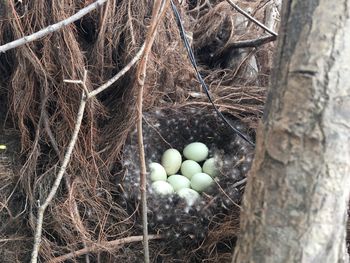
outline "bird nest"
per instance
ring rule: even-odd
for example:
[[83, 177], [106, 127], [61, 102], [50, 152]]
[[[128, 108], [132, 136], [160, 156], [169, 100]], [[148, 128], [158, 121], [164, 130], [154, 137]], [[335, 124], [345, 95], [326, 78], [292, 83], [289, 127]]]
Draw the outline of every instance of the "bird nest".
[[[18, 133], [18, 172], [10, 172], [8, 159], [0, 160], [0, 166], [6, 161], [6, 168], [0, 171], [4, 184], [0, 192], [0, 203], [5, 204], [0, 212], [2, 239], [7, 241], [1, 247], [2, 262], [29, 261], [36, 222], [38, 204], [46, 198], [55, 178], [75, 125], [81, 86], [63, 81], [67, 79], [83, 79], [84, 69], [88, 70], [86, 86], [92, 91], [106, 82], [127, 65], [142, 45], [147, 32], [153, 3], [141, 1], [107, 1], [105, 5], [65, 28], [15, 50], [0, 54], [0, 119], [6, 119], [6, 127], [14, 127]], [[212, 154], [223, 159], [222, 173], [211, 190], [204, 193], [198, 203], [189, 209], [177, 196], [162, 198], [148, 192], [149, 233], [159, 233], [162, 238], [150, 243], [151, 258], [164, 262], [181, 261], [194, 262], [222, 262], [229, 259], [239, 224], [239, 204], [247, 170], [250, 164], [252, 150], [217, 118], [197, 81], [181, 40], [174, 16], [169, 10], [159, 24], [156, 37], [147, 65], [147, 73], [143, 99], [143, 109], [150, 112], [144, 115], [144, 132], [147, 163], [159, 160], [163, 150], [172, 147], [182, 150], [184, 146], [193, 140], [206, 142]], [[104, 262], [141, 262], [143, 257], [140, 240], [118, 246], [114, 241], [142, 234], [139, 211], [139, 183], [138, 150], [135, 133], [128, 134], [135, 124], [137, 108], [135, 99], [139, 90], [133, 68], [124, 77], [86, 106], [86, 110], [76, 145], [64, 178], [56, 195], [45, 215], [39, 260], [47, 262], [64, 257], [79, 262], [97, 261]], [[257, 38], [263, 31], [245, 19], [227, 4], [216, 1], [184, 1], [177, 3], [187, 33], [193, 37], [192, 46], [201, 72], [220, 111], [240, 119], [251, 128], [256, 128], [263, 109], [274, 44], [258, 47], [238, 48], [233, 45], [237, 42]], [[0, 1], [1, 19], [0, 42], [4, 44], [23, 36], [32, 34], [55, 22], [63, 20], [77, 12], [91, 1]], [[268, 5], [263, 1], [241, 1], [240, 6], [251, 11], [258, 20], [264, 21], [264, 10]], [[249, 131], [241, 123], [232, 120], [244, 133]], [[157, 112], [158, 108], [172, 108]], [[78, 254], [86, 249], [88, 254]]]
[[[200, 246], [204, 244], [217, 249], [230, 250], [235, 242], [238, 226], [232, 229], [233, 221], [225, 227], [231, 229], [231, 237], [224, 235], [227, 240], [222, 240], [225, 246], [219, 244], [215, 238], [210, 245], [209, 240], [218, 225], [224, 226], [228, 217], [239, 218], [239, 205], [246, 178], [247, 172], [251, 165], [253, 154], [253, 148], [233, 132], [214, 112], [207, 110], [201, 110], [190, 108], [180, 110], [167, 109], [155, 111], [144, 115], [143, 128], [146, 163], [159, 162], [162, 154], [166, 149], [173, 148], [177, 149], [181, 152], [186, 145], [192, 142], [199, 141], [205, 143], [209, 149], [209, 154], [221, 163], [220, 175], [216, 177], [215, 182], [210, 189], [202, 193], [200, 197], [193, 205], [189, 206], [185, 201], [175, 194], [162, 196], [152, 191], [150, 184], [149, 174], [147, 174], [148, 194], [148, 213], [149, 231], [163, 236], [159, 249], [167, 251], [166, 255], [172, 259], [165, 259], [163, 255], [158, 255], [162, 261], [180, 260], [193, 262], [194, 258], [201, 259]], [[140, 202], [139, 177], [140, 172], [138, 151], [137, 132], [135, 129], [130, 135], [124, 150], [124, 169], [125, 173], [123, 177], [118, 177], [118, 182], [125, 207], [129, 208], [129, 212], [134, 212]], [[249, 130], [238, 121], [231, 120], [232, 125], [249, 136]], [[141, 225], [141, 217], [136, 217], [137, 224]], [[220, 230], [226, 232], [227, 228]], [[236, 233], [232, 234], [233, 229]]]

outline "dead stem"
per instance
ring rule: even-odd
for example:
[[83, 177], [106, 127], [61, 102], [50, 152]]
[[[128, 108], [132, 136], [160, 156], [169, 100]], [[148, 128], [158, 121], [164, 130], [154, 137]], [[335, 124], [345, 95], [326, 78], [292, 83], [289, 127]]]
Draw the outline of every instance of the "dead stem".
[[249, 14], [242, 9], [237, 5], [230, 0], [226, 0], [228, 3], [240, 13], [259, 26], [272, 35], [276, 37], [277, 37], [277, 33], [276, 33], [257, 20], [254, 18]]
[[[71, 218], [77, 231], [81, 234], [82, 238], [82, 242], [84, 246], [85, 249], [86, 246], [86, 234], [87, 232], [83, 224], [79, 213], [77, 204], [75, 199], [72, 195], [72, 189], [70, 180], [67, 175], [66, 173], [64, 177], [64, 178], [66, 186], [68, 190], [69, 196], [69, 202], [70, 208]], [[49, 124], [49, 120], [48, 115], [46, 109], [44, 109], [43, 115], [43, 119], [45, 130], [48, 136], [52, 146], [54, 150], [60, 161], [61, 166], [62, 164], [62, 157], [60, 153], [56, 139], [55, 139]], [[89, 256], [89, 255], [86, 255], [86, 263], [90, 263]]]
[[[84, 77], [83, 81], [79, 80], [73, 81], [65, 81], [72, 83], [77, 83], [82, 85], [83, 90], [74, 130], [69, 144], [65, 155], [63, 159], [62, 164], [59, 171], [54, 183], [48, 195], [43, 204], [39, 206], [38, 213], [35, 235], [34, 240], [34, 244], [31, 259], [31, 263], [36, 263], [37, 261], [41, 240], [43, 220], [44, 214], [46, 209], [51, 202], [55, 195], [57, 191], [64, 174], [65, 174], [67, 166], [70, 160], [71, 155], [78, 138], [78, 135], [82, 121], [87, 100], [93, 97], [87, 91], [86, 83], [87, 77], [87, 72], [85, 69], [84, 73]], [[111, 85], [121, 77], [139, 60], [134, 58], [128, 65], [112, 78], [113, 81], [109, 80], [103, 85], [103, 89], [99, 88], [100, 89], [95, 90], [94, 96], [100, 92], [107, 88]], [[142, 53], [139, 51], [140, 55]]]
[[8, 43], [4, 45], [0, 46], [0, 53], [2, 53], [14, 48], [24, 45], [28, 43], [36, 40], [45, 36], [66, 26], [74, 22], [89, 13], [97, 8], [101, 5], [105, 3], [107, 0], [97, 0], [97, 1], [82, 9], [72, 16], [57, 23], [51, 25], [43, 29], [28, 36], [24, 36], [24, 37]]
[[35, 234], [34, 241], [34, 245], [31, 258], [31, 263], [36, 263], [38, 258], [38, 254], [41, 242], [42, 228], [45, 210], [51, 202], [55, 195], [65, 172], [71, 156], [74, 146], [77, 142], [78, 136], [80, 129], [86, 104], [86, 96], [84, 91], [82, 94], [76, 122], [72, 137], [69, 144], [61, 166], [59, 172], [51, 189], [49, 194], [42, 205], [40, 205], [38, 211], [38, 215]]
[[[94, 244], [88, 247], [57, 257], [49, 261], [49, 263], [57, 263], [77, 257], [86, 254], [86, 253], [97, 252], [110, 249], [114, 249], [119, 246], [125, 244], [134, 242], [138, 242], [143, 240], [143, 236], [131, 236], [129, 237], [123, 238], [107, 242], [105, 242], [98, 244]], [[160, 239], [163, 237], [160, 235], [150, 235], [148, 238], [152, 240]]]
[[137, 72], [137, 85], [139, 86], [138, 90], [137, 103], [137, 126], [138, 138], [140, 161], [140, 186], [142, 209], [143, 240], [144, 254], [144, 263], [150, 263], [149, 254], [148, 233], [147, 210], [147, 200], [146, 177], [146, 168], [144, 148], [143, 140], [142, 127], [142, 117], [143, 93], [146, 76], [147, 63], [149, 54], [151, 50], [155, 37], [157, 27], [161, 18], [165, 13], [166, 8], [169, 1], [165, 1], [167, 2], [162, 4], [162, 0], [158, 0], [154, 2], [152, 14], [152, 19], [151, 24], [148, 31], [146, 40], [145, 45], [145, 51], [141, 59]]

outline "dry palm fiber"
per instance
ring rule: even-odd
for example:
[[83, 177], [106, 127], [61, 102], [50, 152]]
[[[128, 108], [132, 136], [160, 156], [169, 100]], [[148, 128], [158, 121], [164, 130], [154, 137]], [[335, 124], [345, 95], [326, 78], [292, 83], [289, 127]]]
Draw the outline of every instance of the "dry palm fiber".
[[[51, 184], [59, 158], [52, 148], [52, 141], [48, 136], [44, 121], [49, 126], [58, 147], [62, 154], [71, 134], [80, 94], [80, 88], [76, 85], [63, 83], [64, 79], [80, 79], [84, 68], [89, 68], [88, 88], [91, 90], [109, 78], [127, 63], [136, 49], [141, 45], [150, 7], [140, 3], [122, 2], [115, 6], [111, 2], [96, 14], [86, 17], [78, 25], [70, 26], [43, 39], [20, 48], [16, 52], [3, 55], [9, 63], [2, 63], [2, 68], [8, 79], [3, 85], [8, 87], [7, 94], [12, 117], [21, 133], [22, 154], [28, 158], [21, 172], [21, 187], [17, 189], [29, 197], [30, 203], [27, 213], [33, 222], [36, 208], [35, 200], [44, 198]], [[110, 183], [108, 167], [117, 162], [117, 157], [128, 129], [132, 126], [135, 113], [132, 106], [134, 93], [131, 74], [125, 80], [89, 105], [84, 121], [73, 159], [66, 175], [69, 179], [61, 190], [46, 219], [44, 228], [46, 232], [41, 251], [45, 260], [56, 254], [79, 248], [83, 240], [86, 242], [110, 239], [132, 234], [126, 231], [129, 227], [128, 215], [119, 208], [113, 197], [114, 185]], [[60, 1], [42, 2], [24, 1], [16, 6], [10, 1], [5, 8], [10, 11], [4, 14], [5, 18], [1, 25], [6, 29], [1, 37], [3, 43], [36, 31], [50, 24], [66, 18], [84, 5], [83, 1]], [[162, 30], [157, 40], [148, 76], [148, 85], [150, 93], [158, 87], [160, 96], [164, 89], [159, 88], [161, 78], [165, 79], [172, 75], [172, 70], [184, 70], [182, 55], [177, 52], [176, 47], [171, 46], [164, 49], [164, 43], [174, 42], [177, 37], [170, 33], [176, 29], [171, 19], [162, 25]], [[175, 65], [171, 70], [162, 67], [163, 53], [168, 53], [167, 60]], [[73, 217], [74, 211], [71, 202], [72, 198], [78, 204], [81, 220]], [[153, 93], [151, 97], [146, 95], [146, 106], [151, 106], [157, 98]], [[108, 161], [102, 159], [96, 148], [99, 144], [101, 152], [111, 157]], [[112, 118], [107, 120], [103, 118], [106, 106]], [[98, 137], [103, 139], [112, 146], [104, 150], [104, 141], [98, 141]], [[187, 82], [191, 79], [189, 74], [181, 74], [178, 80], [187, 78]], [[175, 85], [169, 80], [167, 86]], [[86, 27], [91, 30], [86, 36]], [[131, 102], [125, 104], [125, 99]]]
[[[88, 70], [88, 87], [91, 91], [110, 78], [127, 64], [142, 44], [150, 16], [152, 3], [129, 1], [109, 1], [106, 5], [73, 24], [44, 38], [0, 55], [0, 87], [1, 101], [7, 104], [8, 112], [1, 112], [1, 116], [7, 116], [6, 126], [13, 126], [20, 132], [21, 160], [21, 171], [13, 178], [12, 187], [19, 181], [15, 192], [27, 206], [20, 219], [33, 227], [37, 206], [36, 200], [45, 198], [59, 165], [59, 158], [54, 148], [55, 143], [62, 156], [72, 133], [81, 92], [79, 85], [63, 83], [63, 79], [82, 79], [84, 68]], [[135, 119], [135, 101], [134, 72], [132, 71], [121, 80], [88, 104], [78, 142], [64, 182], [61, 187], [45, 218], [43, 245], [40, 252], [43, 261], [82, 248], [85, 244], [139, 234], [139, 227], [134, 227], [136, 214], [125, 210], [116, 187], [116, 177], [121, 175], [119, 160], [123, 155], [122, 150], [128, 134], [133, 128]], [[167, 109], [170, 105], [180, 111], [190, 103], [198, 109], [210, 109], [207, 99], [203, 94], [185, 54], [173, 16], [169, 11], [160, 26], [148, 67], [145, 100], [145, 110]], [[0, 44], [5, 43], [36, 31], [72, 15], [92, 1], [67, 0], [35, 1], [4, 1], [0, 3]], [[249, 127], [255, 127], [262, 110], [266, 89], [255, 85], [243, 86], [232, 86], [236, 69], [220, 67], [204, 72], [214, 98], [221, 110], [244, 121]], [[180, 10], [188, 31], [201, 32], [194, 28], [194, 17], [186, 13], [190, 8], [184, 4]], [[120, 249], [99, 255], [109, 260], [125, 256]], [[204, 243], [205, 251], [211, 251], [218, 241], [208, 233], [212, 244]], [[124, 248], [125, 253], [139, 245], [131, 245]], [[0, 195], [5, 200], [10, 193], [4, 191]], [[92, 254], [90, 258], [97, 258], [99, 254]], [[154, 250], [153, 256], [161, 252]], [[78, 206], [78, 216], [74, 205]], [[9, 250], [14, 248], [9, 242]], [[31, 247], [26, 247], [29, 254]], [[202, 67], [208, 69], [208, 64]]]
[[21, 258], [26, 261], [29, 261], [28, 256], [30, 252], [27, 248], [31, 246], [31, 229], [27, 226], [26, 218], [22, 215], [26, 208], [26, 198], [22, 192], [13, 190], [18, 179], [18, 172], [19, 168], [18, 163], [19, 143], [18, 145], [19, 136], [18, 132], [12, 129], [6, 130], [0, 129], [0, 145], [6, 145], [6, 149], [0, 150], [0, 183], [1, 181], [0, 193], [0, 258], [4, 259], [8, 262], [16, 262], [16, 258]]

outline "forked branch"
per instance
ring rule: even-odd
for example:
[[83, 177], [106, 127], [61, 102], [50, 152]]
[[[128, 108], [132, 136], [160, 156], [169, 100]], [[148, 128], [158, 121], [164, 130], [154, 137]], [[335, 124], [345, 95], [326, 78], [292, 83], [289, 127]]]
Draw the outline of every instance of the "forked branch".
[[131, 61], [118, 73], [114, 77], [108, 81], [98, 89], [90, 93], [85, 85], [87, 76], [87, 72], [85, 70], [83, 80], [66, 80], [64, 82], [81, 84], [83, 90], [74, 130], [66, 152], [63, 159], [60, 169], [52, 187], [48, 195], [43, 204], [39, 206], [38, 211], [38, 215], [36, 223], [36, 228], [35, 232], [33, 249], [31, 259], [31, 263], [37, 263], [38, 255], [40, 247], [42, 231], [43, 221], [45, 211], [53, 199], [58, 189], [62, 179], [65, 173], [70, 160], [71, 155], [78, 138], [78, 134], [80, 130], [81, 125], [84, 112], [87, 101], [109, 87], [131, 69], [132, 67], [140, 58], [144, 49], [145, 45], [143, 45], [139, 51]]
[[32, 34], [5, 44], [0, 46], [0, 53], [3, 53], [11, 49], [21, 46], [39, 39], [68, 25], [76, 21], [92, 11], [96, 9], [107, 1], [108, 0], [97, 0], [97, 1], [91, 4], [80, 10], [75, 14], [57, 23], [51, 25], [39, 31]]

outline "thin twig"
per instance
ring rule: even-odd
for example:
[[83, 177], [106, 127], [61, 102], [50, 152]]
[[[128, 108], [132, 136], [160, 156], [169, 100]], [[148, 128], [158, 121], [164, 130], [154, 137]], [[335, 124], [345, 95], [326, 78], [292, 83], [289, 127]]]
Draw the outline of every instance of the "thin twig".
[[77, 119], [72, 136], [67, 149], [66, 153], [64, 157], [61, 161], [61, 166], [57, 176], [53, 185], [48, 195], [43, 204], [39, 206], [38, 213], [35, 235], [34, 240], [34, 245], [31, 258], [31, 263], [36, 263], [37, 261], [41, 240], [43, 220], [45, 211], [48, 206], [54, 197], [57, 191], [67, 167], [72, 153], [75, 145], [77, 141], [84, 113], [87, 100], [86, 87], [87, 72], [85, 69], [83, 80], [81, 83], [83, 87], [84, 91], [82, 93], [80, 104], [77, 115]]
[[130, 29], [131, 41], [134, 46], [136, 42], [135, 39], [134, 32], [133, 21], [131, 9], [131, 0], [129, 0], [128, 3], [128, 22], [127, 22], [130, 26], [129, 25]]
[[143, 45], [140, 49], [136, 54], [132, 60], [121, 70], [114, 76], [110, 79], [104, 84], [98, 88], [90, 92], [88, 96], [89, 100], [92, 96], [93, 97], [100, 93], [106, 89], [114, 83], [133, 67], [136, 63], [141, 57], [145, 48], [145, 44], [143, 44]]
[[82, 85], [83, 90], [84, 88], [85, 94], [89, 94], [89, 92], [86, 86], [81, 84], [83, 84], [83, 81], [79, 80], [70, 80], [64, 79], [63, 82], [68, 83], [78, 84]]
[[[61, 166], [57, 176], [48, 196], [45, 200], [43, 204], [39, 206], [38, 213], [38, 217], [36, 222], [36, 226], [33, 249], [31, 259], [31, 263], [36, 263], [37, 261], [41, 240], [43, 220], [45, 211], [48, 206], [54, 197], [56, 193], [62, 179], [66, 171], [67, 166], [69, 162], [74, 146], [75, 145], [82, 121], [86, 103], [92, 97], [87, 88], [85, 84], [87, 76], [87, 71], [84, 71], [84, 76], [83, 81], [79, 80], [65, 80], [65, 82], [70, 83], [74, 83], [81, 84], [84, 91], [83, 91], [76, 122], [74, 130]], [[141, 49], [133, 59], [133, 60], [128, 63], [128, 65], [115, 75], [112, 79], [108, 81], [102, 86], [93, 92], [95, 92], [95, 95], [109, 87], [111, 85], [121, 77], [138, 61], [139, 57], [137, 56], [140, 52], [140, 56], [145, 46], [144, 44]], [[100, 88], [103, 87], [103, 89]]]
[[225, 45], [225, 49], [238, 48], [242, 48], [253, 47], [257, 48], [257, 47], [262, 45], [276, 40], [276, 36], [272, 35], [266, 35], [268, 36], [263, 36], [255, 39], [249, 40], [244, 40], [231, 43], [228, 43], [226, 47]]
[[170, 0], [172, 9], [180, 32], [180, 35], [183, 41], [188, 54], [188, 56], [193, 67], [195, 71], [197, 78], [201, 85], [204, 91], [213, 107], [215, 111], [218, 115], [230, 129], [240, 137], [247, 142], [252, 146], [255, 146], [254, 142], [241, 132], [232, 125], [214, 103], [211, 93], [201, 74], [195, 58], [195, 56], [187, 38], [186, 35], [183, 23], [180, 15], [175, 4], [174, 4], [173, 0]]
[[[87, 98], [89, 99], [96, 96], [97, 95], [105, 90], [118, 80], [136, 64], [141, 57], [143, 53], [145, 48], [145, 44], [143, 44], [143, 45], [130, 62], [121, 70], [114, 76], [105, 83], [98, 88], [88, 93]], [[69, 83], [81, 84], [83, 82], [80, 80], [64, 80], [64, 82]]]
[[272, 35], [276, 37], [278, 36], [278, 34], [267, 27], [262, 23], [257, 20], [245, 11], [242, 9], [237, 5], [230, 0], [226, 0], [228, 3], [240, 13], [247, 18], [262, 28], [266, 31], [270, 33]]
[[235, 188], [245, 183], [246, 183], [247, 179], [248, 178], [245, 178], [237, 182], [232, 185], [232, 188]]
[[238, 208], [241, 209], [241, 206], [239, 205], [234, 201], [232, 199], [224, 190], [218, 182], [216, 181], [217, 186], [218, 186], [223, 194]]
[[0, 239], [0, 243], [6, 242], [10, 242], [25, 241], [31, 239], [27, 237], [15, 237], [13, 238], [4, 238]]
[[[261, 112], [261, 110], [257, 109], [259, 110], [254, 109], [254, 107], [249, 105], [240, 105], [236, 106], [227, 104], [215, 104], [220, 108], [225, 109], [230, 109], [235, 111], [239, 113], [244, 112], [250, 112], [254, 110], [255, 111]], [[184, 103], [185, 104], [178, 106], [181, 107], [182, 107], [190, 105], [200, 105], [211, 106], [211, 103], [207, 102], [197, 101], [190, 101], [192, 102]]]
[[[49, 263], [57, 263], [77, 257], [88, 253], [95, 252], [95, 253], [101, 251], [108, 249], [114, 248], [124, 244], [142, 241], [143, 240], [143, 236], [130, 236], [132, 237], [128, 237], [115, 240], [106, 242], [102, 242], [98, 244], [94, 244], [85, 248], [57, 257], [49, 261]], [[160, 239], [163, 237], [160, 235], [151, 235], [150, 234], [149, 239], [153, 240]]]
[[[74, 198], [70, 197], [71, 202], [70, 202], [74, 212], [70, 211], [72, 220], [76, 229], [82, 236], [82, 242], [84, 246], [84, 249], [87, 245], [86, 244], [85, 238], [86, 239], [85, 233], [82, 233], [81, 227], [86, 232], [81, 219], [76, 201]], [[44, 127], [53, 148], [60, 161], [60, 165], [62, 165], [63, 159], [58, 147], [58, 144], [54, 136], [50, 127], [49, 118], [46, 109], [44, 109], [43, 115], [43, 119]], [[65, 172], [64, 177], [64, 179], [70, 196], [72, 192], [70, 180], [67, 174]], [[88, 253], [86, 256], [86, 263], [90, 262]]]
[[25, 37], [21, 38], [0, 46], [0, 53], [3, 53], [9, 50], [23, 45], [36, 40], [43, 37], [64, 27], [76, 21], [87, 14], [96, 9], [107, 1], [108, 0], [97, 0], [97, 1], [80, 10], [75, 14], [66, 19], [63, 20], [57, 23], [51, 25], [43, 29], [28, 36], [23, 36]]
[[138, 119], [137, 124], [138, 142], [139, 146], [140, 164], [140, 190], [141, 194], [142, 214], [143, 236], [144, 260], [145, 263], [149, 263], [150, 261], [149, 255], [148, 234], [147, 209], [147, 202], [146, 179], [146, 164], [145, 157], [143, 140], [142, 123], [142, 115], [143, 93], [146, 75], [146, 72], [148, 57], [155, 38], [156, 32], [157, 27], [161, 18], [165, 13], [166, 8], [169, 2], [168, 0], [156, 0], [154, 3], [152, 13], [152, 18], [145, 43], [145, 50], [142, 56], [137, 72], [137, 83], [139, 87], [138, 91], [137, 102], [137, 115]]
[[37, 222], [34, 240], [34, 245], [31, 258], [31, 263], [36, 263], [38, 258], [38, 254], [41, 241], [42, 229], [44, 214], [46, 209], [54, 197], [57, 191], [68, 164], [75, 144], [76, 144], [78, 137], [78, 133], [79, 133], [86, 104], [86, 96], [84, 91], [82, 95], [80, 104], [77, 116], [77, 119], [73, 133], [61, 166], [57, 176], [49, 194], [42, 205], [39, 205]]

